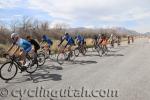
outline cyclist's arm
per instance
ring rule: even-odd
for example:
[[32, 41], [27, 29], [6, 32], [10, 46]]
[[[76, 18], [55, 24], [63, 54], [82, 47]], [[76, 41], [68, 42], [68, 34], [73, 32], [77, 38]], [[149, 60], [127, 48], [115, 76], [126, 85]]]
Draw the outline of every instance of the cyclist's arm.
[[67, 42], [67, 45], [66, 43], [65, 48], [68, 46], [69, 42]]
[[6, 51], [7, 53], [11, 51], [10, 50], [14, 47], [14, 44], [12, 44], [10, 48]]
[[39, 43], [40, 47], [45, 47], [45, 41], [43, 41]]
[[42, 42], [40, 42], [40, 45], [42, 45], [45, 41], [42, 40]]
[[104, 39], [99, 39], [98, 42], [98, 44], [101, 44], [103, 40]]
[[16, 54], [20, 47], [18, 46], [16, 50], [12, 53], [12, 55]]
[[45, 47], [49, 45], [48, 44], [47, 42], [43, 42], [43, 46]]
[[58, 46], [59, 46], [63, 43], [64, 39], [62, 40], [61, 40]]

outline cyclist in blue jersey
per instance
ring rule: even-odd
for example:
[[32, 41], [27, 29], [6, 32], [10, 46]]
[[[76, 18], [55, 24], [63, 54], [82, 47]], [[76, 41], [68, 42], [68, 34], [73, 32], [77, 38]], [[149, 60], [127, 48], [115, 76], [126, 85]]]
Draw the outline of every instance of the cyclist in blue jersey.
[[75, 43], [73, 39], [69, 34], [70, 33], [65, 33], [65, 34], [61, 39], [61, 41], [59, 45], [57, 46], [60, 46], [63, 42], [65, 39], [67, 42], [67, 44], [65, 45], [65, 49], [68, 45], [68, 49], [70, 52], [73, 45], [74, 47]]
[[29, 63], [30, 62], [26, 62], [26, 54], [30, 52], [31, 50], [32, 52], [32, 47], [31, 43], [26, 40], [21, 38], [19, 35], [20, 34], [14, 33], [12, 33], [11, 36], [11, 38], [13, 42], [12, 46], [9, 48], [7, 52], [10, 52], [10, 49], [11, 51], [13, 47], [16, 46], [17, 46], [17, 47], [12, 54], [12, 55], [16, 55], [16, 54], [19, 50], [19, 58], [21, 59], [20, 62], [23, 66], [27, 66]]
[[79, 33], [76, 33], [76, 42], [78, 46], [79, 47], [82, 54], [85, 55], [86, 50], [87, 52], [86, 46], [86, 42], [84, 36]]
[[66, 59], [64, 60], [69, 60], [69, 58], [72, 54], [72, 48], [75, 44], [74, 40], [73, 40], [72, 36], [69, 35], [69, 33], [65, 33], [65, 34], [62, 38], [61, 36], [60, 43], [58, 46], [58, 47], [62, 44], [65, 39], [67, 42], [64, 49], [68, 46], [68, 50], [70, 53]]
[[42, 37], [42, 41], [47, 43], [49, 47], [49, 48], [53, 45], [53, 41], [46, 35], [43, 35]]
[[45, 47], [43, 48], [49, 52], [50, 55], [51, 53], [51, 49], [50, 49], [53, 44], [53, 42], [47, 35], [43, 35], [42, 38], [42, 43], [47, 43], [42, 47]]
[[76, 39], [77, 43], [79, 46], [83, 46], [85, 42], [85, 41], [84, 37], [78, 33], [77, 34]]

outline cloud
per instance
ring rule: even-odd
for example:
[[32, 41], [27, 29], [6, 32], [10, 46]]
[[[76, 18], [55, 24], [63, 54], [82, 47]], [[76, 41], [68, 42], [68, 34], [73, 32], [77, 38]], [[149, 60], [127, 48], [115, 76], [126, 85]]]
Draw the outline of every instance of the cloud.
[[[42, 10], [46, 12], [51, 16], [58, 18], [60, 17], [66, 19], [83, 18], [83, 19], [92, 18], [96, 18], [110, 20], [117, 20], [116, 17], [118, 18], [125, 19], [125, 20], [129, 18], [136, 19], [137, 19], [137, 17], [136, 15], [142, 14], [146, 11], [144, 10], [149, 10], [149, 5], [146, 4], [142, 6], [143, 2], [148, 0], [144, 0], [140, 2], [139, 2], [136, 0], [98, 0], [61, 0], [45, 0], [43, 3], [43, 0], [30, 0], [29, 3], [29, 7], [31, 8], [38, 9]], [[138, 18], [141, 18], [145, 16], [142, 16]], [[124, 18], [125, 15], [127, 18]], [[149, 3], [147, 2], [145, 2], [145, 3]], [[149, 2], [150, 3], [150, 0]]]
[[1, 0], [0, 3], [0, 8], [11, 8], [19, 6], [20, 3], [21, 5], [21, 0]]
[[39, 9], [46, 12], [55, 19], [62, 20], [70, 21], [79, 20], [88, 21], [90, 24], [91, 20], [102, 22], [100, 21], [113, 22], [120, 22], [132, 20], [140, 20], [145, 18], [146, 17], [150, 17], [150, 8], [148, 4], [150, 3], [150, 1], [146, 0], [105, 0], [45, 0], [43, 3], [43, 0], [31, 0], [27, 3], [29, 3], [29, 7], [33, 9]]
[[[144, 26], [143, 22], [150, 20], [150, 10], [149, 3], [150, 5], [150, 0], [26, 0], [26, 2], [22, 0], [5, 0], [1, 1], [0, 2], [0, 8], [4, 8], [23, 7], [23, 6], [32, 11], [37, 11], [46, 13], [49, 17], [46, 17], [47, 19], [50, 18], [52, 24], [57, 23], [66, 23], [71, 25], [69, 26], [81, 26], [90, 27], [88, 26], [96, 27], [101, 26], [99, 27], [108, 26], [123, 26], [129, 28], [133, 28], [139, 31], [139, 25], [142, 32], [144, 30]], [[145, 27], [145, 31], [150, 31], [150, 29], [146, 28]], [[147, 25], [146, 27], [150, 26], [150, 23], [145, 24]], [[44, 18], [45, 15], [38, 15]]]

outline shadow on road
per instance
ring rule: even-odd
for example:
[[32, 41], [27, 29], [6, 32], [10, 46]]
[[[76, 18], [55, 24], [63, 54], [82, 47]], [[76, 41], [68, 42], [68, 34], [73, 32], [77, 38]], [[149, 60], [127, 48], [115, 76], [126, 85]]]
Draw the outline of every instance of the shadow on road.
[[45, 65], [41, 66], [38, 68], [39, 69], [37, 70], [41, 72], [38, 72], [32, 74], [26, 75], [27, 76], [28, 76], [32, 79], [30, 80], [34, 80], [32, 81], [37, 83], [38, 82], [48, 81], [50, 80], [57, 81], [62, 80], [61, 76], [62, 78], [62, 76], [58, 74], [50, 74], [50, 71], [53, 70], [62, 70], [64, 69], [60, 66], [56, 66], [52, 65], [51, 66]]
[[38, 69], [38, 70], [42, 70], [46, 72], [49, 72], [51, 70], [62, 70], [64, 69], [60, 66], [50, 65], [52, 66], [44, 65], [42, 67], [41, 65]]
[[53, 81], [57, 81], [62, 80], [62, 75], [56, 74], [50, 74], [50, 71], [53, 70], [63, 70], [63, 68], [59, 66], [50, 66], [42, 65], [44, 66], [40, 66], [35, 73], [31, 74], [27, 74], [23, 75], [23, 77], [16, 78], [15, 77], [13, 81], [7, 82], [11, 84], [11, 83], [15, 83], [13, 84], [17, 83], [21, 83], [29, 81], [33, 81], [35, 83], [46, 81], [53, 80]]
[[[37, 83], [40, 82], [53, 80], [54, 81], [58, 81], [62, 80], [62, 75], [56, 74], [45, 73], [37, 72], [39, 73], [36, 72], [32, 74], [29, 74], [23, 75], [23, 77], [13, 79], [15, 80], [13, 81], [7, 82], [11, 84], [13, 83], [16, 84], [17, 83], [21, 83], [31, 81], [33, 81], [33, 83]], [[27, 78], [22, 78], [25, 77]]]
[[115, 57], [120, 56], [125, 56], [122, 54], [108, 54], [105, 56], [117, 56]]
[[76, 60], [75, 59], [74, 64], [79, 64], [83, 65], [88, 64], [94, 64], [98, 62], [94, 61], [88, 61], [82, 60], [78, 61], [80, 60]]
[[91, 56], [91, 57], [95, 56], [99, 56], [98, 53], [96, 54], [87, 54], [84, 56]]
[[29, 77], [31, 77], [26, 80], [27, 81], [31, 81], [31, 80], [35, 83], [46, 81], [53, 80], [53, 81], [57, 81], [62, 80], [62, 76], [58, 74], [54, 74], [46, 73], [45, 74], [41, 73], [36, 73], [32, 74], [24, 75]]

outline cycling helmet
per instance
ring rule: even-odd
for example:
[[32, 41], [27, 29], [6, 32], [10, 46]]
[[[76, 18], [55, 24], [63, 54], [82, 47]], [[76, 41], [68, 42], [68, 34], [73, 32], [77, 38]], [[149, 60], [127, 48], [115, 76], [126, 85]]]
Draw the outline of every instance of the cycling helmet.
[[65, 35], [69, 35], [69, 33], [65, 32]]
[[14, 38], [19, 36], [18, 33], [12, 33], [11, 36], [11, 38]]

